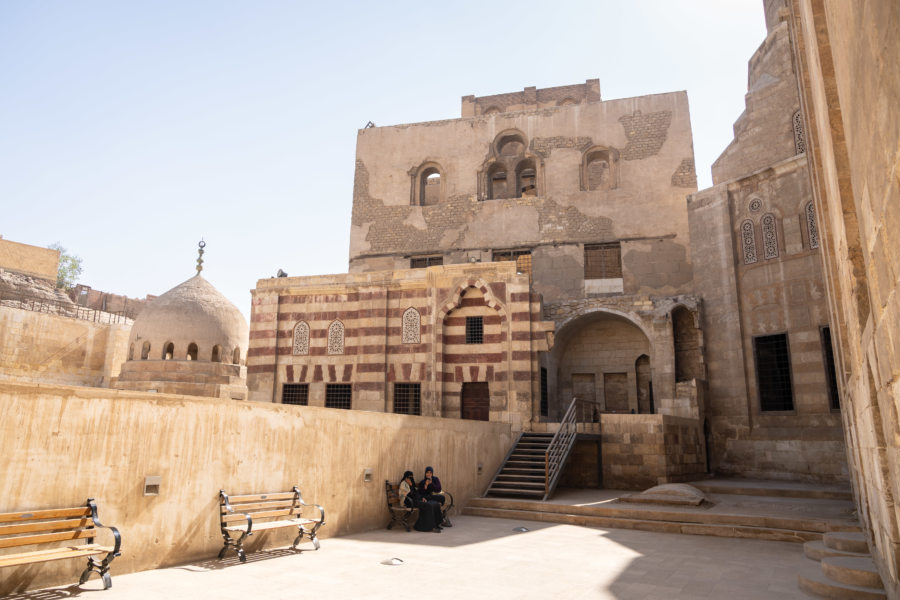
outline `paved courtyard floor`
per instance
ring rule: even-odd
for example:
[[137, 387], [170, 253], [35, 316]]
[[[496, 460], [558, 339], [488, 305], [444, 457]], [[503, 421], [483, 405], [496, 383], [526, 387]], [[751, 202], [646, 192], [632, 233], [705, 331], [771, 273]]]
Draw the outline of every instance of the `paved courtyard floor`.
[[[439, 534], [380, 530], [343, 537], [322, 539], [322, 550], [296, 553], [288, 549], [274, 549], [250, 554], [245, 565], [231, 558], [118, 576], [113, 565], [113, 587], [105, 592], [96, 578], [82, 587], [60, 587], [8, 596], [17, 600], [54, 600], [74, 597], [96, 600], [194, 600], [213, 598], [220, 600], [319, 598], [328, 600], [369, 598], [391, 600], [414, 597], [431, 600], [479, 598], [498, 599], [558, 599], [674, 600], [701, 598], [739, 600], [808, 598], [796, 586], [797, 571], [808, 563], [799, 544], [793, 543], [605, 529], [470, 516], [454, 516], [454, 526]], [[383, 564], [397, 558], [402, 564]], [[514, 531], [523, 526], [527, 532]]]

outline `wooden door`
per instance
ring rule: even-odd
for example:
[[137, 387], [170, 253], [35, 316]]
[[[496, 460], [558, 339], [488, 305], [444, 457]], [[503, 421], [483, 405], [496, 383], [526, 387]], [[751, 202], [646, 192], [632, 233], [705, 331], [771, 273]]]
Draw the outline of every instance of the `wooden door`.
[[463, 384], [461, 396], [461, 418], [466, 419], [488, 421], [490, 400], [488, 382], [469, 382]]

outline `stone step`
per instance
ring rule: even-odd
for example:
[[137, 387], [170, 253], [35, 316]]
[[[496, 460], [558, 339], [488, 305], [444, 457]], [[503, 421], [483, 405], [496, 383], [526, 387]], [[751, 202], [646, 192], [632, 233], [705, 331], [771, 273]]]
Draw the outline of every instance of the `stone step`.
[[496, 489], [492, 488], [488, 490], [487, 494], [497, 495], [501, 497], [507, 497], [512, 496], [528, 498], [543, 498], [543, 489], [539, 490], [534, 490], [515, 488], [510, 488]]
[[841, 486], [811, 486], [796, 482], [780, 481], [725, 479], [710, 479], [690, 482], [691, 485], [708, 494], [724, 494], [777, 497], [793, 497], [819, 499], [843, 500], [852, 501], [852, 494], [849, 488]]
[[849, 552], [868, 554], [869, 550], [865, 534], [861, 532], [829, 531], [823, 537], [823, 541], [826, 546], [833, 549]]
[[591, 527], [627, 529], [669, 533], [783, 541], [797, 542], [817, 537], [814, 533], [767, 527], [739, 526], [728, 524], [713, 524], [677, 521], [655, 520], [636, 518], [603, 516], [584, 514], [574, 514], [570, 512], [539, 512], [535, 511], [480, 507], [469, 504], [462, 512], [466, 515], [570, 524]]
[[885, 591], [881, 589], [846, 584], [835, 581], [826, 576], [816, 563], [811, 563], [798, 574], [798, 584], [801, 590], [817, 597], [839, 600], [882, 600], [887, 598]]
[[516, 488], [522, 488], [535, 489], [539, 488], [543, 490], [545, 486], [544, 481], [537, 481], [514, 480], [510, 481], [497, 481], [492, 484], [490, 489], [498, 489], [515, 487]]
[[823, 573], [829, 578], [838, 582], [855, 586], [883, 589], [882, 580], [873, 560], [869, 557], [824, 557], [821, 562]]
[[509, 481], [513, 480], [530, 481], [538, 480], [543, 482], [544, 478], [543, 473], [534, 474], [514, 473], [509, 473], [501, 472], [497, 477], [497, 481]]
[[827, 547], [821, 539], [804, 543], [804, 554], [809, 558], [816, 561], [821, 561], [824, 557], [837, 556], [860, 557], [868, 557], [869, 555], [865, 553], [859, 553], [843, 551]]

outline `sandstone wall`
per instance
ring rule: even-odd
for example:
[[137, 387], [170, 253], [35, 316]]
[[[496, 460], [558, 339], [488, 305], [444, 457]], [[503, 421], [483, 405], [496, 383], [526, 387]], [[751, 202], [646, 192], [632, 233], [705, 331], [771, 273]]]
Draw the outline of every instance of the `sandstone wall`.
[[50, 281], [56, 283], [60, 251], [10, 241], [0, 238], [0, 269], [4, 269], [17, 272], [26, 275]]
[[[0, 382], [0, 454], [5, 458], [0, 465], [0, 513], [83, 504], [88, 496], [97, 499], [101, 522], [119, 527], [123, 537], [122, 556], [112, 563], [112, 575], [213, 558], [223, 545], [218, 524], [218, 490], [234, 493], [258, 493], [284, 490], [297, 483], [306, 501], [324, 505], [327, 524], [319, 532], [325, 537], [384, 527], [389, 520], [384, 498], [384, 479], [396, 481], [406, 468], [420, 475], [425, 466], [432, 464], [460, 506], [484, 490], [513, 441], [509, 425], [505, 424], [267, 404], [107, 390]], [[76, 581], [83, 562], [71, 560], [21, 568], [6, 568], [0, 581], [0, 595], [28, 587], [40, 587]], [[251, 538], [254, 547], [288, 545], [293, 536], [271, 532]], [[161, 476], [158, 496], [143, 496], [144, 477]], [[363, 471], [372, 468], [372, 482], [363, 482]], [[398, 539], [410, 540], [406, 531], [397, 531]]]
[[813, 187], [821, 233], [829, 306], [835, 334], [848, 456], [859, 513], [890, 598], [900, 598], [900, 531], [896, 500], [900, 497], [900, 420], [897, 415], [900, 392], [900, 296], [897, 292], [900, 270], [900, 180], [897, 175], [900, 158], [900, 83], [900, 4], [892, 0], [873, 0], [862, 4], [827, 0], [793, 0], [790, 7], [809, 142]]
[[105, 387], [109, 385], [110, 378], [117, 376], [126, 356], [131, 324], [105, 324], [10, 307], [0, 306], [0, 378], [17, 381]]

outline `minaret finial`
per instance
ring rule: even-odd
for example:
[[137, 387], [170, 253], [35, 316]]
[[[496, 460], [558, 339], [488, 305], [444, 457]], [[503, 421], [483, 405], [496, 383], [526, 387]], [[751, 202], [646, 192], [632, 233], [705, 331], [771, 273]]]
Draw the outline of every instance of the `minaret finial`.
[[202, 239], [198, 244], [199, 248], [198, 252], [197, 267], [196, 265], [197, 274], [199, 275], [203, 268], [203, 258], [202, 258], [206, 244]]

